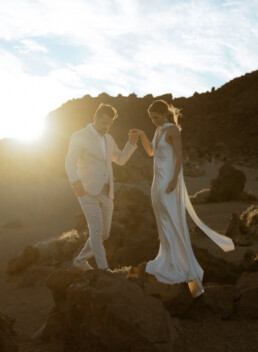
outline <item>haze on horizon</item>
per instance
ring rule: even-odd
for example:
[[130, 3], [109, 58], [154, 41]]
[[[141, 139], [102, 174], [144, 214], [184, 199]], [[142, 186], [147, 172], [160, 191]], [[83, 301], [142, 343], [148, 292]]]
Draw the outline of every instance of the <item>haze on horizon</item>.
[[258, 55], [257, 47], [258, 31], [258, 1], [254, 0], [239, 1], [229, 0], [189, 0], [185, 1], [157, 0], [113, 0], [109, 1], [97, 0], [93, 3], [85, 0], [65, 0], [61, 2], [54, 2], [50, 0], [13, 0], [0, 2], [0, 71], [1, 75], [0, 94], [0, 138], [11, 137], [26, 140], [36, 139], [43, 130], [45, 115], [70, 99], [83, 97], [86, 93], [97, 97], [102, 91], [116, 97], [119, 93], [126, 95], [135, 92], [139, 97], [150, 93], [155, 96], [171, 92], [174, 97], [184, 96], [189, 97], [195, 92], [205, 92], [213, 87], [217, 88], [234, 78], [257, 69]]

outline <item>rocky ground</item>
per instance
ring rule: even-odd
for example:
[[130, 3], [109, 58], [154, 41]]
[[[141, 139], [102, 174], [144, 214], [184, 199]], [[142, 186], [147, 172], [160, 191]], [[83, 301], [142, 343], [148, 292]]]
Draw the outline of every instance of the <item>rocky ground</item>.
[[[5, 298], [7, 305], [5, 309], [20, 321], [14, 325], [19, 337], [12, 331], [4, 335], [4, 339], [13, 343], [15, 352], [17, 340], [22, 351], [208, 351], [256, 351], [258, 344], [257, 330], [258, 326], [258, 249], [258, 235], [252, 237], [253, 245], [246, 248], [240, 262], [236, 263], [214, 256], [206, 249], [193, 246], [196, 257], [205, 272], [204, 279], [205, 293], [193, 300], [186, 283], [171, 285], [160, 284], [153, 276], [144, 273], [145, 264], [143, 260], [149, 255], [149, 259], [155, 255], [156, 249], [152, 243], [140, 242], [134, 238], [130, 240], [133, 247], [136, 241], [141, 250], [137, 253], [133, 253], [129, 244], [118, 242], [119, 232], [113, 230], [106, 244], [110, 264], [118, 268], [113, 273], [103, 272], [97, 269], [84, 273], [77, 269], [72, 268], [71, 259], [81, 247], [88, 232], [79, 233], [75, 230], [54, 241], [26, 247], [23, 253], [9, 262], [7, 269], [8, 274], [6, 278], [10, 296]], [[123, 267], [124, 257], [129, 258], [130, 254], [135, 265]], [[120, 248], [124, 249], [121, 257]], [[94, 260], [90, 263], [95, 266]]]
[[[104, 273], [96, 269], [85, 274], [72, 267], [72, 259], [80, 249], [88, 235], [83, 218], [78, 215], [76, 229], [61, 235], [41, 240], [37, 243], [31, 240], [20, 255], [12, 255], [13, 259], [6, 261], [1, 273], [0, 290], [0, 350], [7, 351], [30, 351], [199, 351], [256, 351], [258, 347], [258, 259], [257, 202], [245, 201], [222, 202], [197, 205], [197, 211], [202, 220], [221, 233], [226, 233], [236, 242], [236, 251], [225, 254], [189, 221], [190, 232], [195, 254], [204, 271], [204, 294], [196, 299], [192, 298], [186, 283], [172, 286], [158, 283], [153, 277], [144, 273], [145, 263], [156, 255], [158, 247], [157, 232], [149, 198], [147, 192], [143, 193], [137, 188], [120, 187], [117, 192], [111, 236], [105, 244], [111, 269], [117, 269], [112, 273]], [[95, 268], [95, 262], [91, 259], [91, 263]], [[9, 223], [5, 226], [15, 226]]]

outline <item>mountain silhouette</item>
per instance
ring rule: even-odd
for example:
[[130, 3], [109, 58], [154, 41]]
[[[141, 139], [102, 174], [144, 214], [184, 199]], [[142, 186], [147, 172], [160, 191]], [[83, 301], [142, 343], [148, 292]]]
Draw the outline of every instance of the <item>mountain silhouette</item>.
[[[237, 164], [258, 167], [258, 146], [257, 142], [258, 130], [258, 70], [232, 80], [218, 89], [212, 88], [210, 92], [200, 93], [195, 93], [189, 98], [182, 97], [173, 99], [172, 93], [154, 97], [150, 94], [140, 97], [133, 93], [127, 96], [119, 94], [116, 98], [102, 92], [97, 98], [86, 95], [79, 99], [73, 99], [68, 101], [47, 116], [47, 129], [44, 140], [36, 148], [31, 147], [16, 148], [12, 141], [4, 140], [0, 141], [0, 153], [1, 167], [8, 180], [8, 174], [12, 175], [17, 174], [14, 169], [19, 167], [19, 173], [22, 174], [22, 169], [26, 170], [27, 175], [29, 168], [31, 180], [38, 177], [34, 175], [34, 169], [39, 168], [59, 176], [66, 176], [64, 162], [72, 132], [84, 127], [92, 121], [94, 113], [100, 103], [110, 103], [118, 110], [118, 118], [110, 131], [119, 147], [123, 147], [128, 137], [128, 131], [132, 128], [144, 129], [148, 137], [152, 139], [155, 129], [148, 116], [147, 109], [154, 99], [163, 99], [181, 109], [182, 115], [180, 122], [182, 129], [182, 141], [184, 156], [188, 155], [193, 147], [198, 157], [214, 157], [221, 160], [226, 159]], [[141, 146], [138, 151], [145, 157]]]

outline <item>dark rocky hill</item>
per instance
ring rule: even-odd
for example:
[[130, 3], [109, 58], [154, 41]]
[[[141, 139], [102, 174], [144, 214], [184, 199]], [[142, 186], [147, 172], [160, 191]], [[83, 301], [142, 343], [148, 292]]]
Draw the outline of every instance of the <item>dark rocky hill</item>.
[[151, 139], [155, 129], [150, 120], [146, 110], [154, 99], [161, 98], [181, 109], [183, 116], [181, 120], [182, 129], [183, 148], [186, 155], [194, 148], [199, 156], [207, 155], [222, 159], [226, 158], [236, 163], [243, 164], [258, 165], [258, 146], [257, 142], [258, 132], [258, 70], [233, 80], [216, 90], [212, 87], [212, 91], [200, 94], [196, 93], [190, 98], [173, 98], [170, 93], [160, 97], [154, 97], [150, 94], [140, 98], [133, 94], [126, 96], [119, 95], [115, 98], [103, 93], [94, 98], [88, 95], [80, 99], [71, 100], [49, 114], [48, 118], [49, 124], [49, 137], [57, 150], [65, 153], [72, 132], [83, 127], [91, 121], [95, 110], [101, 102], [112, 104], [118, 111], [119, 117], [112, 128], [111, 133], [121, 147], [125, 143], [129, 129], [135, 127], [144, 129]]
[[[66, 177], [64, 161], [68, 148], [69, 141], [72, 133], [92, 121], [94, 113], [100, 103], [110, 103], [117, 109], [119, 116], [110, 132], [114, 137], [119, 147], [123, 147], [127, 139], [129, 129], [134, 128], [144, 129], [148, 136], [152, 138], [156, 127], [151, 122], [147, 113], [147, 109], [154, 99], [161, 98], [174, 105], [182, 110], [182, 117], [180, 122], [182, 126], [182, 139], [184, 156], [207, 159], [214, 158], [222, 160], [226, 159], [230, 162], [241, 165], [258, 167], [258, 145], [257, 141], [258, 133], [258, 70], [234, 79], [216, 90], [212, 87], [211, 92], [201, 93], [195, 93], [192, 97], [186, 98], [182, 97], [173, 99], [172, 94], [167, 94], [160, 97], [154, 97], [150, 94], [143, 97], [138, 97], [133, 93], [128, 96], [121, 96], [113, 97], [103, 93], [96, 97], [86, 95], [79, 99], [73, 99], [65, 103], [47, 116], [47, 131], [43, 141], [32, 146], [22, 146], [10, 140], [0, 140], [0, 169], [2, 177], [8, 183], [15, 174], [15, 183], [18, 175], [21, 181], [26, 180], [33, 181], [49, 176], [47, 175]], [[115, 176], [123, 180], [122, 172], [130, 173], [131, 165], [137, 166], [138, 171], [151, 170], [151, 162], [140, 147], [124, 170], [117, 171], [115, 166]]]

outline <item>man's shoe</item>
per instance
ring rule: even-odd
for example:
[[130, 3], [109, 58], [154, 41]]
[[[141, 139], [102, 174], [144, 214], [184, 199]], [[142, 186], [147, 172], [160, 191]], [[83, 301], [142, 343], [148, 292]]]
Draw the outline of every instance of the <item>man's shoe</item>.
[[73, 265], [78, 268], [79, 268], [84, 271], [90, 270], [93, 269], [90, 265], [86, 259], [83, 259], [79, 260], [78, 257], [76, 257], [73, 262]]
[[109, 272], [113, 273], [113, 271], [109, 268], [105, 268], [101, 270]]

